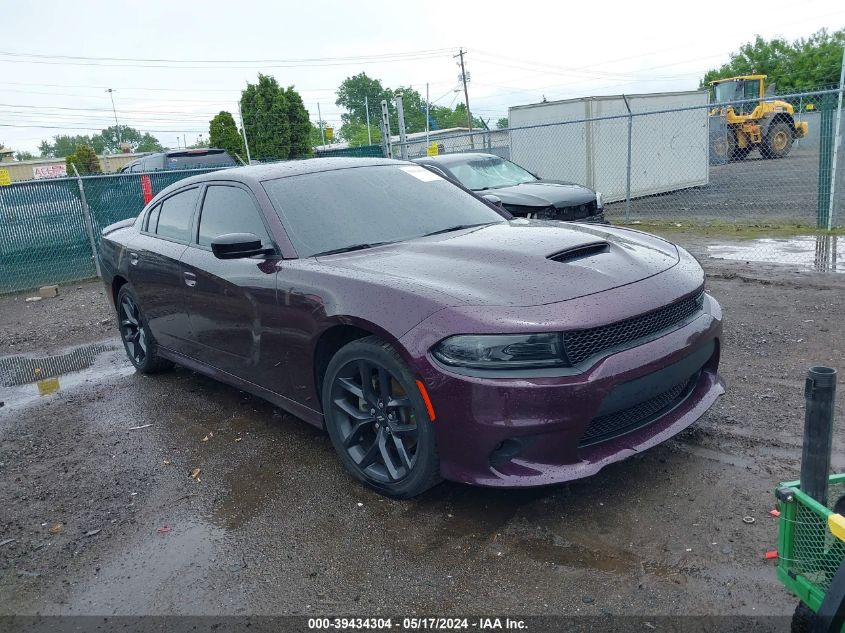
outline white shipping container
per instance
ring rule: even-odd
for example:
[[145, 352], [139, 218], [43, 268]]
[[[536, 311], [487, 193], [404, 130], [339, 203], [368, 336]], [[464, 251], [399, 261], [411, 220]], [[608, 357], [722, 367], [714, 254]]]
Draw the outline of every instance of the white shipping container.
[[[600, 191], [608, 203], [625, 199], [627, 178], [628, 117], [601, 119], [628, 113], [623, 96], [602, 96], [509, 107], [511, 160], [544, 178], [575, 182]], [[700, 106], [692, 109], [633, 117], [631, 139], [632, 154], [631, 185], [632, 198], [708, 184], [708, 131], [707, 91], [625, 95], [632, 112], [639, 113]], [[551, 123], [561, 124], [535, 128], [527, 127]]]

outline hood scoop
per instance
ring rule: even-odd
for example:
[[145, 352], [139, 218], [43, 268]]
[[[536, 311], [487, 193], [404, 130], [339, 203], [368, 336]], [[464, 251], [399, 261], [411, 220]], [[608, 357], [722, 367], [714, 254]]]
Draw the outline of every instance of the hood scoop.
[[588, 257], [599, 254], [609, 252], [609, 245], [607, 241], [601, 240], [574, 246], [570, 248], [559, 251], [547, 257], [547, 259], [558, 262], [569, 262], [574, 260]]

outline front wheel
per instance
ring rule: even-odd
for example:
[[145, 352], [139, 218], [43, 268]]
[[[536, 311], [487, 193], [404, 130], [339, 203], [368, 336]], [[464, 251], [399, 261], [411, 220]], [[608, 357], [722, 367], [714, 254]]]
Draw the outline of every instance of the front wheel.
[[323, 383], [322, 402], [326, 428], [341, 462], [354, 478], [381, 493], [395, 498], [409, 498], [420, 494], [439, 481], [439, 462], [434, 435], [427, 409], [413, 377], [396, 351], [382, 339], [372, 336], [348, 343], [330, 361]]
[[761, 149], [762, 157], [771, 159], [782, 158], [788, 155], [791, 149], [793, 142], [793, 134], [791, 126], [783, 121], [771, 126], [763, 142]]
[[140, 373], [147, 374], [155, 373], [167, 370], [173, 366], [172, 362], [162, 358], [158, 354], [156, 344], [134, 294], [125, 283], [118, 292], [117, 301], [118, 323], [121, 336], [127, 356], [134, 366]]

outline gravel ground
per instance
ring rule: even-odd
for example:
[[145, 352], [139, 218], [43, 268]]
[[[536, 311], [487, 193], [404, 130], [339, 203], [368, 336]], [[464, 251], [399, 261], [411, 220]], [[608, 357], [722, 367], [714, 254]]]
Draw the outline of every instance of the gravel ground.
[[[776, 521], [768, 516], [776, 482], [797, 477], [803, 421], [803, 377], [810, 364], [840, 364], [845, 352], [845, 277], [715, 261], [707, 262], [709, 291], [723, 304], [726, 319], [722, 369], [728, 394], [697, 424], [679, 437], [582, 482], [536, 490], [496, 491], [445, 483], [412, 502], [384, 499], [353, 483], [338, 465], [326, 436], [269, 404], [183, 369], [148, 378], [134, 373], [114, 338], [111, 313], [98, 283], [74, 284], [55, 299], [25, 304], [24, 295], [0, 297], [0, 368], [8, 382], [24, 382], [34, 366], [61, 367], [60, 389], [40, 398], [32, 383], [3, 387], [0, 433], [0, 614], [438, 614], [455, 613], [538, 614], [682, 614], [781, 615], [791, 613], [796, 601], [776, 582], [773, 563], [762, 556], [776, 545]], [[842, 432], [837, 432], [834, 467], [845, 468]]]

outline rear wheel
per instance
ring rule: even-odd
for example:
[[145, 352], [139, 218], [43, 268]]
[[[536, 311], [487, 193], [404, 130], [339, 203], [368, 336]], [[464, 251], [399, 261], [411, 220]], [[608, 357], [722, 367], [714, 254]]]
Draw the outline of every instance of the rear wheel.
[[383, 494], [398, 498], [408, 498], [420, 494], [439, 481], [439, 463], [434, 434], [425, 404], [413, 378], [401, 358], [391, 346], [379, 338], [373, 336], [354, 341], [341, 349], [329, 363], [323, 383], [322, 403], [327, 431], [341, 462], [354, 478]]
[[156, 344], [145, 319], [139, 308], [137, 300], [130, 288], [125, 283], [118, 292], [117, 301], [118, 323], [121, 336], [127, 356], [138, 371], [144, 374], [157, 373], [171, 368], [173, 363], [158, 356]]
[[779, 122], [770, 127], [761, 147], [761, 153], [763, 157], [771, 159], [782, 158], [789, 154], [793, 141], [793, 135], [791, 126], [784, 122]]

